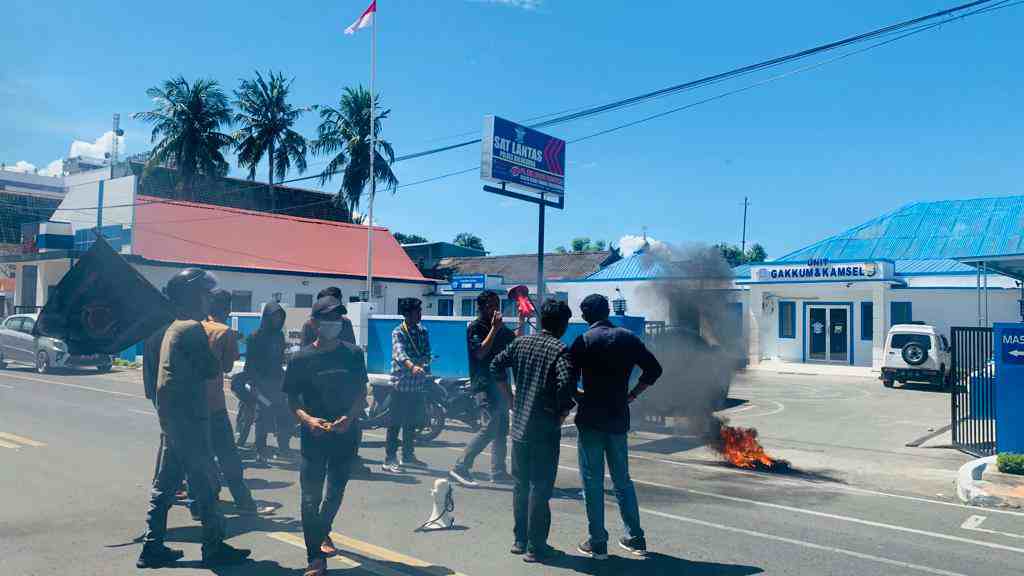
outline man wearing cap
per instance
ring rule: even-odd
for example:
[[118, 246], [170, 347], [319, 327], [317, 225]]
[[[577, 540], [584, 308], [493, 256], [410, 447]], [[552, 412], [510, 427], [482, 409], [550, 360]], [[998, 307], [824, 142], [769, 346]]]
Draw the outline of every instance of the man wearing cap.
[[300, 470], [301, 518], [309, 565], [304, 576], [321, 576], [326, 574], [326, 558], [337, 552], [330, 536], [332, 524], [339, 509], [350, 474], [351, 466], [359, 446], [356, 420], [364, 409], [368, 381], [363, 352], [351, 343], [342, 340], [342, 303], [336, 298], [326, 295], [315, 303], [312, 313], [317, 322], [318, 335], [313, 344], [294, 355], [288, 363], [284, 384], [290, 408], [301, 423], [301, 465]]
[[[403, 466], [426, 468], [427, 464], [415, 458], [415, 432], [425, 418], [425, 404], [424, 395], [432, 357], [428, 333], [421, 324], [422, 304], [418, 298], [401, 298], [399, 302], [399, 311], [405, 320], [392, 331], [392, 361], [391, 382], [394, 387], [389, 400], [389, 425], [387, 429], [384, 471], [400, 474]], [[400, 431], [402, 436], [402, 461], [397, 459]]]
[[168, 565], [183, 557], [181, 552], [164, 546], [168, 513], [183, 479], [187, 478], [202, 525], [202, 558], [204, 566], [213, 567], [244, 562], [250, 551], [237, 549], [225, 544], [224, 520], [217, 508], [216, 479], [209, 433], [209, 413], [207, 381], [221, 374], [221, 365], [211, 351], [206, 334], [200, 322], [208, 316], [210, 293], [216, 286], [216, 279], [209, 273], [200, 269], [190, 268], [177, 273], [167, 284], [166, 293], [176, 310], [177, 319], [164, 330], [156, 362], [155, 402], [162, 433], [160, 466], [153, 484], [142, 551], [136, 565], [140, 568], [156, 568]]
[[[630, 424], [629, 404], [662, 375], [662, 369], [658, 361], [638, 337], [629, 330], [611, 325], [608, 300], [603, 295], [592, 294], [581, 302], [582, 317], [590, 326], [588, 331], [577, 337], [570, 349], [574, 368], [581, 374], [581, 390], [575, 422], [578, 429], [578, 456], [589, 527], [589, 538], [578, 545], [578, 551], [595, 559], [606, 560], [608, 535], [604, 525], [604, 482], [606, 461], [626, 534], [619, 541], [620, 547], [637, 556], [646, 556], [646, 539], [640, 524], [637, 496], [628, 469], [628, 451], [626, 434]], [[636, 365], [642, 370], [637, 386], [630, 391], [628, 387], [631, 374]]]

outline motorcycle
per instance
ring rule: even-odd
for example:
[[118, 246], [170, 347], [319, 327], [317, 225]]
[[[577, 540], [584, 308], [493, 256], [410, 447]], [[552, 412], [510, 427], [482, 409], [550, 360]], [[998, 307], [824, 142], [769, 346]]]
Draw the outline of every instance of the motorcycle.
[[476, 398], [477, 392], [473, 389], [469, 378], [436, 378], [435, 384], [445, 391], [444, 401], [445, 411], [448, 419], [460, 421], [469, 427], [471, 431], [476, 432], [482, 427], [482, 411], [479, 406]]
[[[440, 378], [430, 380], [425, 393], [425, 408], [426, 424], [416, 430], [415, 441], [419, 444], [424, 444], [434, 440], [442, 433], [445, 427], [447, 418], [446, 403], [447, 392], [437, 382]], [[389, 380], [371, 380], [370, 385], [372, 401], [366, 410], [365, 417], [359, 422], [363, 430], [387, 427], [389, 419], [389, 407], [391, 394], [394, 390], [394, 386]]]

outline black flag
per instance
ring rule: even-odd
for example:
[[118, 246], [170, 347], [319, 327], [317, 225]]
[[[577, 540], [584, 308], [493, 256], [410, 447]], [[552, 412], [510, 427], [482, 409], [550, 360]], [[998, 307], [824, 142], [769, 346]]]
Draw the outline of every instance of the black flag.
[[108, 244], [102, 237], [98, 236], [92, 246], [71, 269], [57, 285], [40, 313], [34, 329], [34, 335], [56, 338], [66, 342], [71, 354], [117, 354], [131, 347], [174, 319], [173, 307], [167, 299]]

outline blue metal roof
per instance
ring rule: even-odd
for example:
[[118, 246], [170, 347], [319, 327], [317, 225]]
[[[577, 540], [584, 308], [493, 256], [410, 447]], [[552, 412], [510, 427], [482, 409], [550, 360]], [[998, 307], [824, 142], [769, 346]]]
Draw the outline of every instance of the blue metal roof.
[[1024, 252], [1024, 196], [1001, 197], [912, 203], [841, 233], [781, 257], [777, 261], [795, 261], [819, 258], [834, 260], [868, 259], [915, 260], [942, 260], [982, 254], [989, 255], [1015, 254]]
[[976, 269], [955, 260], [947, 259], [936, 259], [934, 260], [900, 260], [895, 262], [895, 272], [897, 276], [916, 275], [959, 274], [968, 274], [973, 275], [976, 273]]
[[645, 255], [642, 251], [638, 251], [588, 276], [586, 280], [647, 280], [671, 277], [671, 272], [663, 262]]

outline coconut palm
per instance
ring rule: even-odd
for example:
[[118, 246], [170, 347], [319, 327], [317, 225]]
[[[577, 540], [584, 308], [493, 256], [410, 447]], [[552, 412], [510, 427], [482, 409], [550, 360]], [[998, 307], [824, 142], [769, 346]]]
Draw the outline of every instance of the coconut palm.
[[[312, 145], [315, 154], [334, 154], [321, 175], [321, 185], [330, 181], [335, 174], [343, 173], [342, 181], [337, 200], [352, 214], [357, 210], [369, 180], [369, 151], [371, 104], [370, 92], [361, 86], [355, 88], [345, 88], [337, 108], [325, 106], [320, 109], [321, 122], [318, 129], [318, 137]], [[384, 110], [377, 113], [374, 123], [376, 142], [374, 169], [378, 186], [393, 193], [397, 189], [398, 181], [391, 169], [391, 164], [394, 160], [394, 152], [391, 144], [380, 138], [382, 120], [388, 117], [390, 110]]]
[[273, 210], [276, 204], [273, 183], [274, 179], [283, 180], [293, 164], [300, 174], [306, 170], [307, 143], [305, 138], [291, 128], [305, 110], [293, 106], [287, 102], [292, 81], [284, 78], [283, 74], [270, 72], [266, 79], [257, 71], [253, 80], [243, 79], [238, 89], [234, 91], [236, 111], [234, 121], [240, 126], [234, 135], [240, 166], [249, 168], [249, 179], [254, 179], [257, 166], [266, 155], [268, 163], [268, 190]]
[[146, 91], [155, 104], [154, 110], [133, 114], [134, 118], [154, 125], [150, 140], [156, 143], [147, 162], [144, 177], [156, 166], [164, 166], [176, 169], [177, 186], [188, 197], [192, 197], [195, 180], [200, 177], [218, 177], [227, 175], [229, 165], [222, 151], [233, 143], [231, 136], [220, 131], [231, 124], [232, 119], [228, 99], [215, 80], [200, 78], [191, 84], [180, 75]]

